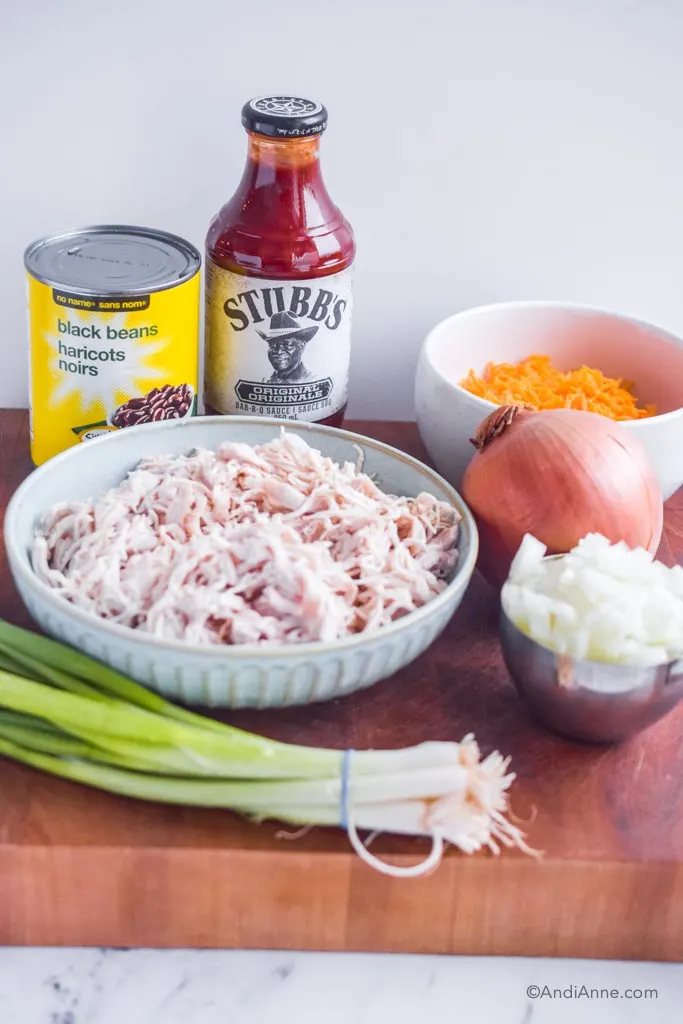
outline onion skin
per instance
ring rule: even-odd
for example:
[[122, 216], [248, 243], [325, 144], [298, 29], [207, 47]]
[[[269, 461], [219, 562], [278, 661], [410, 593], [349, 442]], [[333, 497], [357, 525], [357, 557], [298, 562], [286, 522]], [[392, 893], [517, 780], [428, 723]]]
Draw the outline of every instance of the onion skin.
[[613, 543], [624, 541], [630, 547], [642, 547], [654, 554], [659, 546], [663, 524], [663, 505], [659, 484], [641, 443], [612, 419], [590, 412], [567, 409], [537, 411], [516, 405], [496, 409], [480, 426], [472, 442], [478, 450], [464, 475], [462, 493], [476, 520], [480, 535], [478, 568], [487, 581], [500, 587], [508, 577], [510, 565], [525, 533], [530, 533], [548, 547], [548, 554], [568, 553], [587, 533], [600, 533]]

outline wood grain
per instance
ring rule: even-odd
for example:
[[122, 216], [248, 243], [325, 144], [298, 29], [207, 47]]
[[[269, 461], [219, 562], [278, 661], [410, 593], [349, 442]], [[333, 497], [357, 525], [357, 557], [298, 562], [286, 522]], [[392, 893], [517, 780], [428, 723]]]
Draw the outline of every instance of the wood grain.
[[[378, 876], [355, 858], [340, 830], [316, 830], [297, 840], [283, 838], [278, 825], [253, 826], [226, 812], [170, 808], [114, 797], [42, 775], [7, 761], [0, 761], [0, 944], [295, 948], [682, 960], [683, 950], [683, 707], [630, 742], [615, 748], [594, 748], [552, 737], [531, 721], [505, 674], [496, 639], [497, 602], [493, 592], [476, 576], [465, 600], [443, 637], [414, 665], [369, 690], [329, 704], [271, 712], [245, 712], [229, 716], [235, 724], [286, 740], [335, 747], [396, 747], [429, 739], [458, 739], [473, 730], [485, 752], [495, 748], [510, 756], [518, 778], [513, 789], [513, 813], [528, 825], [529, 840], [547, 854], [540, 864], [515, 853], [466, 857], [451, 851], [438, 871], [424, 880], [394, 880]], [[27, 415], [21, 411], [0, 412], [0, 509], [31, 467], [27, 452]], [[356, 423], [354, 428], [424, 458], [414, 424]], [[668, 504], [661, 556], [671, 562], [683, 553], [683, 501], [679, 494]], [[26, 626], [29, 622], [9, 578], [3, 550], [0, 554], [0, 616]], [[405, 864], [426, 851], [422, 841], [382, 837], [372, 849]]]

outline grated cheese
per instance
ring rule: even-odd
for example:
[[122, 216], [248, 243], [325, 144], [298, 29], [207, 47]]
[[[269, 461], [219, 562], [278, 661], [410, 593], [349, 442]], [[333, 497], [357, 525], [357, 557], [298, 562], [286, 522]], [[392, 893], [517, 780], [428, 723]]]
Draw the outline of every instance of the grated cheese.
[[633, 393], [633, 384], [624, 380], [607, 377], [600, 370], [583, 365], [577, 369], [564, 372], [553, 367], [549, 356], [535, 354], [517, 363], [488, 363], [480, 377], [472, 369], [459, 385], [471, 393], [498, 405], [527, 405], [539, 410], [566, 408], [594, 412], [618, 421], [638, 419], [657, 415], [654, 405], [639, 407], [637, 398]]

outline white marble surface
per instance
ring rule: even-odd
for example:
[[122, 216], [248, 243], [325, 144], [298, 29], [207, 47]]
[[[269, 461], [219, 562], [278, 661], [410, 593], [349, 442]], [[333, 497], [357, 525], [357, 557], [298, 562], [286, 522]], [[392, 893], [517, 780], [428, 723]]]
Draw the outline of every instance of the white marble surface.
[[[578, 961], [259, 952], [31, 949], [0, 949], [0, 1024], [294, 1024], [366, 1024], [406, 1024], [424, 1020], [456, 1024], [648, 1024], [679, 1024], [683, 1019], [683, 966], [671, 965]], [[528, 996], [526, 989], [534, 985], [541, 989], [619, 989], [617, 998]], [[626, 989], [656, 989], [658, 998], [626, 999]]]

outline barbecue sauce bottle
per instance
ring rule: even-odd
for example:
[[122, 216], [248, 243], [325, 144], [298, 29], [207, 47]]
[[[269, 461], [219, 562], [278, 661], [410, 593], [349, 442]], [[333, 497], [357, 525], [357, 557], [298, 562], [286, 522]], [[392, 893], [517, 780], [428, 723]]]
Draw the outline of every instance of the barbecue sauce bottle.
[[352, 264], [356, 252], [352, 229], [330, 197], [322, 179], [319, 158], [320, 136], [327, 124], [327, 113], [322, 104], [298, 97], [268, 96], [250, 100], [242, 109], [242, 122], [248, 133], [248, 157], [238, 190], [212, 221], [206, 240], [205, 404], [207, 412], [288, 418], [337, 426], [342, 423], [347, 402], [350, 346]]

